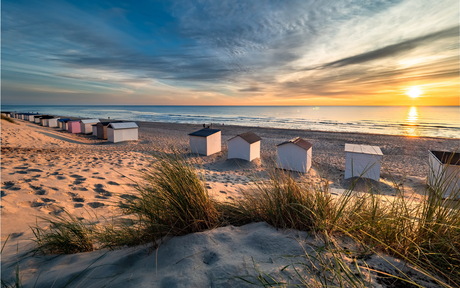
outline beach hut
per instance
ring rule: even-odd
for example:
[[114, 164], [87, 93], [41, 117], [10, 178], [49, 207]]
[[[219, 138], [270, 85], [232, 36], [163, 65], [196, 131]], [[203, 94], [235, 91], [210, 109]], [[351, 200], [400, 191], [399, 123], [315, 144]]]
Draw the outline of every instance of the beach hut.
[[92, 125], [97, 123], [100, 122], [99, 119], [84, 119], [80, 120], [81, 129], [81, 133], [86, 134], [92, 134]]
[[97, 137], [97, 123], [90, 126], [92, 126], [92, 135]]
[[55, 117], [55, 118], [48, 119], [48, 125], [46, 126], [53, 128], [59, 127], [58, 120], [60, 119], [59, 117]]
[[312, 161], [312, 144], [309, 142], [299, 137], [287, 141], [277, 145], [277, 164], [278, 168], [304, 173], [306, 173], [310, 170]]
[[353, 177], [359, 177], [371, 179], [379, 182], [380, 176], [381, 162], [383, 155], [381, 149], [377, 146], [364, 145], [356, 144], [345, 144], [346, 163], [345, 166], [345, 179]]
[[29, 115], [28, 119], [30, 123], [31, 122], [35, 122], [35, 118], [42, 116], [44, 115], [38, 114], [32, 114], [34, 115]]
[[34, 123], [36, 124], [40, 124], [41, 122], [41, 117], [48, 116], [46, 115], [38, 115], [40, 116], [35, 116], [34, 119]]
[[68, 121], [72, 121], [71, 120], [70, 118], [61, 118], [59, 119], [58, 120], [58, 125], [59, 125], [58, 127], [62, 130], [67, 130], [68, 127], [67, 126]]
[[106, 140], [108, 139], [107, 134], [107, 126], [111, 123], [122, 123], [122, 121], [112, 121], [110, 122], [100, 122], [96, 124], [97, 126], [97, 138], [100, 139]]
[[460, 153], [441, 151], [429, 151], [429, 158], [428, 185], [434, 189], [439, 191], [443, 194], [443, 198], [447, 198], [460, 199]]
[[11, 117], [11, 112], [7, 111], [1, 111], [1, 115], [5, 117]]
[[54, 118], [54, 116], [47, 115], [45, 116], [40, 117], [40, 125], [45, 127], [49, 126], [49, 120]]
[[75, 134], [77, 133], [81, 133], [81, 129], [80, 120], [71, 120], [67, 122], [67, 131], [68, 131]]
[[107, 135], [108, 141], [115, 143], [119, 142], [126, 141], [138, 140], [138, 125], [134, 122], [123, 122], [115, 123], [111, 122], [107, 127]]
[[241, 159], [251, 161], [255, 159], [260, 158], [260, 148], [261, 138], [253, 132], [247, 132], [238, 135], [228, 140], [228, 159]]
[[188, 134], [190, 138], [189, 139], [191, 151], [193, 153], [197, 153], [197, 154], [209, 156], [210, 155], [221, 151], [221, 130], [208, 128], [203, 129], [199, 130], [192, 133]]

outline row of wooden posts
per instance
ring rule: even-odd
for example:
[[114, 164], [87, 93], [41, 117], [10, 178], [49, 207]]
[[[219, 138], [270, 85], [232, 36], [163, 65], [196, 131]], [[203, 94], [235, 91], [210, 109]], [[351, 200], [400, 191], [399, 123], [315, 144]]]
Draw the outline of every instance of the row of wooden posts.
[[[138, 140], [138, 125], [134, 122], [124, 122], [120, 121], [102, 122], [97, 119], [82, 119], [78, 120], [31, 113], [18, 113], [2, 112], [3, 115], [36, 123], [46, 127], [56, 127], [74, 133], [92, 134], [100, 139], [105, 139], [114, 143], [125, 141]], [[444, 197], [455, 194], [460, 199], [460, 153], [441, 151], [429, 151], [429, 165], [428, 184], [434, 187], [442, 184]], [[380, 148], [376, 146], [352, 144], [345, 144], [345, 179], [356, 177], [366, 178], [379, 181], [383, 154]], [[277, 151], [277, 167], [283, 169], [302, 173], [306, 173], [310, 170], [312, 162], [312, 143], [298, 137], [276, 145]], [[251, 161], [260, 157], [260, 148], [261, 138], [253, 132], [247, 132], [234, 136], [228, 140], [228, 159], [240, 159]], [[209, 128], [204, 128], [189, 134], [190, 148], [192, 153], [208, 156], [221, 151], [221, 130]]]

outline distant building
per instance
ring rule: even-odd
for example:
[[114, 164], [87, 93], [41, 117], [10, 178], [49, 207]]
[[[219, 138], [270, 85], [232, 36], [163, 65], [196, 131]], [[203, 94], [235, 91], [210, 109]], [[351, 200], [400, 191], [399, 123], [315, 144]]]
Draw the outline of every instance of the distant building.
[[460, 153], [440, 151], [429, 151], [429, 162], [428, 181], [428, 185], [435, 189], [441, 189], [437, 191], [442, 193], [444, 198], [460, 199]]
[[48, 119], [48, 123], [47, 123], [48, 125], [46, 126], [53, 128], [59, 127], [58, 120], [61, 118], [50, 118], [52, 119]]
[[128, 141], [138, 140], [138, 129], [139, 129], [138, 125], [134, 122], [120, 122], [116, 123], [112, 122], [107, 127], [107, 135], [108, 141], [115, 143], [119, 142]]
[[86, 134], [92, 134], [92, 125], [97, 123], [100, 122], [99, 119], [84, 119], [80, 120], [81, 129], [81, 133]]
[[75, 134], [77, 133], [81, 133], [81, 129], [80, 120], [72, 120], [67, 122], [67, 131], [68, 131]]
[[35, 122], [35, 118], [42, 116], [43, 115], [37, 114], [31, 114], [33, 115], [29, 115], [28, 120], [29, 122], [33, 122], [33, 123]]
[[221, 151], [221, 130], [215, 129], [206, 128], [199, 130], [189, 134], [190, 148], [192, 153], [195, 153], [208, 156]]
[[310, 170], [312, 161], [312, 144], [309, 142], [299, 137], [287, 141], [277, 145], [277, 166], [282, 169], [304, 173], [306, 173]]
[[97, 123], [95, 124], [90, 125], [92, 126], [92, 135], [97, 137]]
[[40, 125], [46, 127], [50, 126], [49, 125], [49, 120], [54, 118], [54, 116], [46, 115], [45, 116], [41, 116], [40, 119]]
[[228, 140], [228, 159], [241, 159], [251, 161], [255, 159], [260, 158], [260, 148], [261, 138], [253, 132], [247, 132], [238, 135]]
[[58, 124], [60, 129], [63, 130], [67, 130], [68, 126], [67, 128], [67, 123], [72, 120], [69, 118], [60, 118], [62, 119], [58, 119]]
[[381, 162], [383, 155], [382, 151], [378, 146], [374, 146], [353, 144], [345, 144], [346, 163], [345, 168], [345, 179], [353, 177], [358, 177], [371, 179], [376, 181], [380, 181], [380, 176]]
[[111, 123], [122, 123], [122, 121], [110, 121], [108, 122], [100, 122], [96, 124], [97, 126], [97, 135], [96, 135], [98, 139], [108, 140], [107, 133], [107, 126]]

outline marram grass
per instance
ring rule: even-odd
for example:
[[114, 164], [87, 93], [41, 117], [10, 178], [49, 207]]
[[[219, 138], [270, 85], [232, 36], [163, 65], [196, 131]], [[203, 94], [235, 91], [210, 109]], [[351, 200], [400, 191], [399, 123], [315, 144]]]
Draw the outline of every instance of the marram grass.
[[[371, 190], [367, 193], [353, 191], [353, 187], [340, 196], [332, 196], [327, 184], [316, 185], [292, 178], [286, 171], [273, 170], [269, 180], [256, 182], [254, 189], [245, 192], [242, 200], [231, 203], [216, 203], [209, 197], [205, 184], [198, 175], [195, 168], [184, 159], [176, 155], [165, 155], [157, 158], [155, 164], [145, 172], [143, 182], [137, 185], [138, 195], [133, 199], [125, 200], [122, 206], [125, 212], [134, 221], [132, 225], [106, 225], [97, 229], [70, 216], [50, 221], [52, 229], [33, 228], [39, 250], [48, 253], [72, 253], [92, 250], [96, 241], [99, 247], [114, 247], [160, 241], [166, 236], [175, 236], [207, 230], [226, 225], [240, 225], [257, 221], [264, 221], [278, 228], [289, 228], [313, 232], [327, 243], [334, 243], [335, 237], [347, 236], [369, 251], [388, 253], [412, 265], [443, 287], [457, 287], [460, 280], [460, 202], [442, 198], [445, 191], [436, 187], [427, 189], [423, 199], [417, 200], [406, 197], [403, 190], [398, 190], [395, 197], [384, 197]], [[328, 279], [316, 279], [324, 287], [329, 287], [333, 281], [345, 287], [361, 287], [367, 284], [355, 277], [342, 261], [343, 255], [338, 252], [331, 260], [315, 259], [315, 271], [328, 270]], [[407, 277], [400, 281], [411, 283]], [[359, 274], [368, 273], [360, 269]]]

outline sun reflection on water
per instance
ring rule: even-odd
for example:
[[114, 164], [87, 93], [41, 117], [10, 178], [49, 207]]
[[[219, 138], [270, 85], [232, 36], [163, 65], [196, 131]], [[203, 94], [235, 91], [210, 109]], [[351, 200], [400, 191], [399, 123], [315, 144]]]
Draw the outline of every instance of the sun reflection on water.
[[413, 106], [409, 108], [406, 119], [405, 132], [406, 136], [419, 136], [418, 125], [417, 126], [419, 117], [418, 110], [416, 106]]

